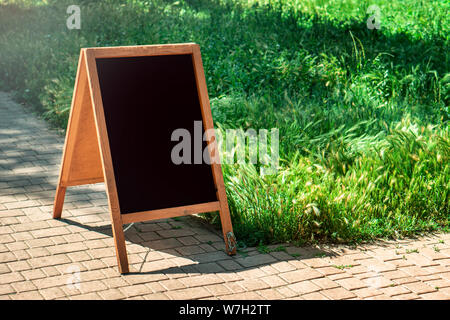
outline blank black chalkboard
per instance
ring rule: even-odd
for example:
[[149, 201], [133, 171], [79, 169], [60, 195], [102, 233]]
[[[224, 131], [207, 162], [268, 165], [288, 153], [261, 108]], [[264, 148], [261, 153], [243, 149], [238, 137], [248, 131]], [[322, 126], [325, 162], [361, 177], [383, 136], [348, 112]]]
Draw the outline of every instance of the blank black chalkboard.
[[[81, 48], [60, 172], [52, 214], [55, 219], [61, 218], [67, 187], [105, 182], [118, 265], [120, 273], [129, 273], [129, 267], [123, 225], [131, 223], [163, 219], [200, 213], [219, 211], [226, 251], [230, 256], [236, 253], [236, 240], [233, 231], [220, 162], [209, 163], [208, 154], [218, 161], [217, 146], [200, 49], [196, 43], [183, 43], [95, 48]], [[172, 134], [178, 128], [191, 133], [190, 159], [182, 158], [194, 163], [176, 164], [172, 162], [172, 153], [175, 147], [178, 154], [180, 141], [172, 141]], [[206, 128], [211, 145], [209, 149], [202, 137], [205, 132], [201, 124]]]
[[[192, 141], [191, 153], [193, 157], [194, 121], [202, 121], [202, 117], [191, 54], [174, 55], [109, 58], [96, 58], [96, 64], [115, 178], [121, 214], [123, 214], [197, 204], [217, 201], [216, 189], [210, 165], [202, 161], [202, 164], [174, 164], [171, 159], [172, 148], [179, 142], [171, 140], [172, 132], [178, 128], [185, 128], [191, 133]], [[203, 142], [202, 150], [206, 149], [206, 142]]]

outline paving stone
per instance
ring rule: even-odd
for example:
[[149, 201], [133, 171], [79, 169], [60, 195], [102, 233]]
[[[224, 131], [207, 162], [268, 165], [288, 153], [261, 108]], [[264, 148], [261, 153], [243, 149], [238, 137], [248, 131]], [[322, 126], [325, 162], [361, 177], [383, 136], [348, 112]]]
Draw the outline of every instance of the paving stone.
[[166, 294], [162, 293], [155, 293], [151, 294], [145, 295], [142, 297], [146, 300], [169, 300], [168, 296]]
[[336, 280], [336, 283], [348, 290], [352, 290], [359, 289], [367, 287], [367, 284], [360, 280], [355, 278], [348, 278], [344, 279]]
[[366, 299], [367, 300], [392, 300], [392, 298], [386, 295], [382, 294], [382, 295], [373, 296]]
[[210, 285], [215, 284], [222, 283], [224, 282], [221, 278], [216, 275], [212, 274], [202, 274], [204, 275], [200, 275], [191, 277], [180, 278], [179, 281], [180, 281], [187, 287], [193, 287]]
[[146, 286], [143, 284], [137, 284], [133, 285], [124, 287], [120, 287], [119, 290], [125, 294], [128, 298], [140, 295], [144, 295], [147, 294], [152, 293], [151, 289], [150, 289]]
[[252, 279], [259, 278], [269, 275], [259, 268], [250, 268], [240, 271], [239, 271], [238, 275], [244, 279]]
[[68, 257], [67, 255], [61, 254], [57, 254], [59, 255], [54, 255], [36, 258], [30, 259], [29, 262], [33, 269], [34, 268], [40, 268], [50, 266], [54, 266], [56, 265], [70, 263], [71, 261]]
[[328, 289], [320, 291], [320, 293], [333, 300], [339, 300], [353, 298], [357, 296], [353, 293], [343, 288], [334, 288], [332, 289]]
[[276, 259], [280, 261], [288, 261], [293, 259], [293, 257], [287, 253], [283, 251], [276, 251], [268, 253]]
[[216, 275], [226, 282], [228, 283], [241, 280], [244, 279], [242, 275], [241, 277], [241, 273], [229, 272], [224, 272], [222, 273], [216, 273]]
[[412, 292], [420, 295], [421, 294], [428, 293], [436, 291], [436, 289], [422, 282], [416, 282], [412, 283], [404, 284], [404, 286]]
[[117, 289], [107, 289], [109, 290], [99, 291], [98, 293], [103, 299], [108, 300], [117, 300], [126, 298], [126, 296], [121, 292]]
[[20, 281], [25, 280], [23, 276], [19, 273], [17, 272], [8, 272], [10, 273], [6, 273], [0, 274], [0, 285], [9, 284]]
[[121, 277], [116, 277], [114, 278], [107, 278], [102, 280], [106, 285], [109, 288], [117, 288], [126, 286], [130, 285]]
[[225, 269], [221, 267], [218, 263], [212, 262], [210, 263], [203, 263], [194, 265], [194, 266], [198, 271], [200, 273], [216, 273], [225, 271]]
[[65, 235], [70, 234], [70, 232], [67, 228], [63, 227], [58, 227], [54, 228], [49, 228], [31, 231], [32, 238], [43, 238], [52, 237], [60, 235]]
[[438, 280], [425, 281], [426, 284], [434, 288], [438, 287], [439, 288], [446, 288], [450, 287], [450, 280], [440, 279], [436, 279]]
[[430, 274], [430, 273], [423, 268], [415, 265], [414, 266], [406, 267], [401, 268], [402, 271], [414, 277], [421, 276], [426, 276]]
[[287, 299], [292, 298], [296, 296], [298, 296], [299, 295], [292, 290], [287, 287], [283, 286], [283, 287], [276, 288], [276, 292], [277, 291]]
[[[264, 266], [259, 266], [257, 269], [261, 271], [267, 275], [276, 275], [280, 273], [280, 271], [279, 271], [270, 265], [262, 265]], [[291, 270], [296, 270], [296, 268], [295, 268]]]
[[421, 281], [429, 281], [436, 280], [440, 279], [440, 278], [439, 274], [435, 274], [431, 275], [423, 276], [418, 276], [415, 278]]
[[324, 277], [325, 278], [320, 278], [311, 280], [313, 283], [317, 285], [323, 289], [329, 289], [339, 287], [339, 285], [337, 282], [333, 281], [328, 278]]
[[12, 283], [12, 285], [16, 292], [21, 292], [37, 290], [37, 288], [32, 282], [28, 281], [23, 281], [19, 282], [16, 282]]
[[244, 293], [239, 293], [228, 295], [223, 296], [219, 296], [219, 299], [222, 300], [261, 300], [264, 298], [260, 295], [259, 295], [255, 292], [242, 292]]
[[450, 296], [450, 288], [441, 288], [440, 287], [439, 292], [446, 294], [446, 295]]
[[378, 262], [380, 261], [373, 259], [375, 260], [362, 260], [361, 263], [366, 266], [369, 271], [380, 272], [394, 271], [396, 270], [396, 266], [390, 263], [386, 262]]
[[35, 258], [43, 257], [51, 255], [47, 248], [43, 247], [35, 247], [37, 248], [32, 248], [27, 250], [27, 253], [30, 257]]
[[383, 292], [378, 290], [378, 289], [367, 287], [368, 288], [363, 288], [355, 290], [352, 290], [352, 294], [353, 292], [358, 298], [359, 299], [364, 299], [379, 295], [383, 294]]
[[[450, 266], [439, 265], [439, 266], [424, 267], [423, 269], [430, 274], [438, 274], [441, 276], [446, 274], [450, 274]], [[441, 261], [440, 259], [439, 261]]]
[[12, 299], [17, 300], [42, 300], [44, 299], [42, 295], [37, 291], [27, 291], [29, 292], [24, 292], [16, 294], [17, 295], [12, 295]]
[[287, 285], [287, 282], [277, 275], [269, 275], [271, 276], [261, 277], [260, 280], [263, 281], [268, 284], [272, 288], [281, 286], [286, 285]]
[[340, 272], [342, 273], [332, 274], [328, 276], [329, 279], [334, 281], [348, 278], [352, 278], [353, 276], [352, 274], [345, 272]]
[[167, 279], [169, 280], [160, 281], [159, 284], [163, 286], [166, 290], [175, 290], [179, 289], [186, 288], [186, 285], [185, 285], [180, 281], [176, 279]]
[[383, 276], [391, 280], [403, 278], [407, 278], [410, 275], [400, 270], [395, 270], [393, 271], [383, 272]]
[[188, 288], [179, 290], [171, 291], [165, 293], [170, 299], [175, 300], [197, 299], [205, 298], [208, 297], [212, 296], [212, 292], [211, 294], [206, 288], [202, 287], [196, 287], [194, 288]]
[[306, 264], [301, 261], [297, 260], [289, 260], [288, 263], [292, 265], [297, 269], [303, 269], [309, 267]]
[[51, 287], [49, 288], [43, 289], [39, 291], [40, 293], [44, 298], [45, 299], [55, 299], [63, 297], [65, 297], [65, 294], [63, 290], [62, 290], [58, 287]]
[[289, 283], [293, 283], [301, 281], [314, 279], [324, 277], [321, 273], [316, 270], [311, 268], [306, 268], [308, 269], [304, 269], [282, 273], [281, 272], [280, 277]]
[[430, 292], [432, 293], [428, 293], [422, 294], [420, 295], [420, 299], [431, 300], [450, 300], [450, 296], [440, 292]]
[[423, 255], [419, 253], [412, 253], [414, 254], [409, 254], [406, 256], [408, 260], [408, 261], [412, 262], [415, 265], [419, 267], [426, 267], [438, 265], [440, 264], [436, 261], [433, 261], [433, 259], [430, 259]]
[[403, 286], [398, 285], [394, 286], [391, 286], [379, 289], [385, 294], [392, 297], [398, 295], [411, 293], [412, 292]]
[[105, 290], [109, 289], [108, 288], [104, 283], [99, 280], [94, 280], [96, 281], [82, 282], [80, 286], [80, 292], [83, 294]]
[[419, 280], [413, 277], [407, 277], [405, 278], [394, 279], [393, 281], [394, 283], [400, 285], [409, 283], [418, 282]]
[[377, 260], [386, 261], [396, 260], [400, 258], [401, 258], [401, 256], [396, 249], [386, 249], [382, 248], [384, 249], [377, 249], [369, 251], [367, 254], [371, 256], [376, 258]]
[[308, 281], [303, 281], [292, 284], [287, 287], [296, 293], [302, 295], [318, 291], [322, 290], [320, 289], [322, 288], [315, 284], [311, 281], [307, 280]]
[[420, 298], [419, 296], [413, 293], [409, 293], [409, 294], [398, 295], [393, 297], [393, 299], [398, 300], [415, 300]]
[[223, 260], [227, 260], [232, 259], [225, 252], [219, 251], [215, 251], [217, 252], [211, 252], [193, 255], [190, 258], [199, 263], [216, 262]]
[[277, 262], [277, 260], [272, 256], [268, 254], [259, 254], [254, 256], [248, 257], [244, 257], [235, 259], [236, 262], [240, 264], [244, 267], [252, 267], [270, 263]]
[[241, 286], [248, 291], [254, 291], [258, 290], [267, 289], [271, 287], [268, 284], [263, 281], [259, 279], [245, 279], [247, 280], [238, 281], [237, 284]]
[[234, 293], [241, 293], [247, 291], [237, 282], [227, 282], [223, 284]]
[[145, 284], [153, 293], [164, 292], [168, 290], [159, 283], [161, 282], [150, 282]]
[[71, 296], [70, 299], [73, 300], [102, 300], [102, 298], [96, 293], [92, 292], [92, 293], [83, 294], [79, 295]]
[[69, 253], [86, 250], [88, 248], [81, 242], [77, 242], [79, 243], [71, 243], [62, 245], [52, 246], [46, 247], [46, 248], [52, 255], [64, 253]]
[[323, 267], [315, 269], [320, 273], [325, 276], [329, 276], [332, 275], [345, 273], [345, 272], [335, 267], [331, 266], [327, 267]]
[[4, 252], [0, 253], [0, 263], [5, 263], [15, 261], [17, 260], [16, 256], [11, 252]]
[[12, 285], [6, 284], [0, 286], [0, 296], [6, 295], [9, 294], [15, 293], [17, 292]]
[[204, 287], [215, 296], [218, 296], [225, 295], [233, 293], [230, 289], [223, 284], [215, 284], [213, 285], [209, 285]]
[[279, 300], [284, 298], [284, 296], [276, 290], [274, 289], [265, 289], [263, 290], [257, 290], [255, 293], [259, 295], [265, 299], [272, 300]]
[[226, 270], [238, 270], [242, 268], [239, 264], [232, 260], [222, 260], [224, 261], [219, 261], [218, 264]]
[[420, 250], [420, 254], [424, 256], [429, 259], [435, 261], [433, 260], [448, 259], [449, 257], [449, 255], [445, 254], [430, 248], [425, 248]]
[[292, 265], [285, 261], [281, 261], [283, 262], [278, 262], [271, 264], [270, 268], [271, 267], [275, 269], [279, 272], [286, 272], [296, 270], [296, 268]]
[[358, 275], [370, 272], [368, 268], [367, 267], [362, 265], [357, 265], [359, 266], [355, 266], [348, 268], [345, 269], [347, 273], [349, 273], [353, 275]]
[[205, 250], [200, 247], [197, 245], [192, 245], [190, 246], [184, 246], [177, 248], [176, 247], [176, 251], [183, 255], [188, 256], [194, 255], [196, 254], [205, 253]]
[[195, 235], [195, 234], [192, 230], [183, 228], [183, 229], [163, 230], [156, 231], [157, 234], [164, 238], [170, 238], [183, 237]]
[[365, 279], [361, 280], [369, 287], [374, 288], [383, 288], [388, 287], [394, 284], [392, 281], [382, 276], [375, 276], [377, 277], [372, 277]]

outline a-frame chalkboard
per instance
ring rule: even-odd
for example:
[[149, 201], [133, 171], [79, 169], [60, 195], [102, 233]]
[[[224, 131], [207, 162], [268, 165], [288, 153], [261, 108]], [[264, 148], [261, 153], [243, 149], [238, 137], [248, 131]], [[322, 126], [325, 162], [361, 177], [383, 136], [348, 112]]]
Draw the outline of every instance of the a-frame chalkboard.
[[[219, 211], [226, 250], [230, 254], [236, 254], [236, 241], [233, 232], [214, 132], [213, 123], [199, 45], [191, 43], [183, 44], [97, 48], [81, 49], [59, 180], [55, 197], [53, 218], [61, 217], [66, 188], [70, 186], [104, 182], [106, 186], [119, 269], [121, 273], [129, 273], [123, 228], [124, 224], [206, 212]], [[177, 142], [172, 141], [171, 134], [180, 127], [195, 136], [206, 134], [206, 141], [193, 142], [193, 146], [206, 151], [206, 158], [216, 161], [175, 164], [171, 158], [171, 151]], [[196, 132], [195, 123], [202, 123], [201, 132]]]

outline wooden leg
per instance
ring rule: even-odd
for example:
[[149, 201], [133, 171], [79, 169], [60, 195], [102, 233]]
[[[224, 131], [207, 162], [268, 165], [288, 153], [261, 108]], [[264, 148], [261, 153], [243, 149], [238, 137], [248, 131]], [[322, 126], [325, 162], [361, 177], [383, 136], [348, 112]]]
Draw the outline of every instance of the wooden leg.
[[118, 263], [119, 271], [122, 274], [129, 273], [129, 267], [126, 248], [125, 239], [123, 229], [123, 225], [118, 223], [113, 220], [112, 225], [113, 236], [114, 238], [115, 243], [116, 255]]
[[236, 243], [237, 245], [236, 239], [234, 235], [232, 226], [231, 219], [227, 202], [221, 201], [220, 217], [221, 221], [223, 235], [225, 243], [226, 249], [226, 251], [228, 255], [232, 255], [236, 254]]
[[66, 187], [65, 187], [58, 185], [55, 196], [53, 212], [53, 217], [54, 219], [58, 219], [61, 218], [64, 200], [66, 191]]

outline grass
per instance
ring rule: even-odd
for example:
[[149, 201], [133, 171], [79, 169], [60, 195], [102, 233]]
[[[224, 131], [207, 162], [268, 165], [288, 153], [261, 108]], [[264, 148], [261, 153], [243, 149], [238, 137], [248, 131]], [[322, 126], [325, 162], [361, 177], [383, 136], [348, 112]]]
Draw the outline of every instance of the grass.
[[352, 265], [333, 265], [333, 267], [338, 268], [336, 269], [343, 270], [348, 268], [352, 268], [354, 266]]
[[266, 245], [261, 242], [260, 242], [257, 248], [258, 252], [265, 254], [273, 252], [286, 252], [286, 248], [285, 247], [281, 245], [277, 247], [273, 248], [270, 248], [266, 246]]
[[[449, 53], [450, 3], [443, 1], [396, 1], [380, 0], [376, 2], [381, 12], [381, 30], [368, 30], [366, 10], [373, 2], [342, 0], [273, 0], [119, 1], [78, 1], [81, 7], [81, 30], [66, 29], [66, 9], [73, 1], [0, 1], [0, 89], [15, 91], [19, 100], [35, 106], [46, 120], [55, 126], [65, 128], [67, 121], [80, 47], [187, 42], [200, 43], [215, 124], [221, 131], [229, 128], [280, 129], [280, 167], [277, 174], [261, 178], [257, 165], [223, 165], [224, 176], [236, 237], [248, 245], [265, 244], [288, 241], [299, 242], [312, 241], [354, 242], [382, 237], [399, 237], [425, 231], [448, 230], [449, 224], [449, 90], [450, 86]], [[218, 216], [213, 214], [207, 218], [218, 223]]]

